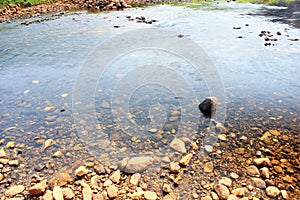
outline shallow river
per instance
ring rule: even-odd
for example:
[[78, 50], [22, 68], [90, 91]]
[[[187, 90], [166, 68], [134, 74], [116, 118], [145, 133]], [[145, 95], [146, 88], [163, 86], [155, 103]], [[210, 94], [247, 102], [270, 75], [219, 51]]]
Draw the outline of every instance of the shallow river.
[[[266, 15], [266, 11], [284, 10], [284, 7], [229, 3], [212, 3], [189, 6], [193, 7], [162, 5], [144, 8], [134, 8], [118, 12], [91, 14], [84, 12], [73, 13], [56, 19], [22, 26], [22, 21], [0, 24], [0, 140], [4, 139], [3, 145], [10, 141], [15, 141], [16, 150], [15, 155], [23, 163], [22, 169], [27, 175], [17, 173], [11, 177], [17, 180], [22, 176], [29, 178], [37, 171], [51, 174], [65, 166], [69, 167], [81, 159], [94, 160], [95, 158], [101, 162], [111, 164], [127, 156], [144, 155], [153, 155], [159, 158], [172, 153], [168, 145], [175, 135], [184, 137], [191, 140], [197, 140], [198, 132], [202, 130], [204, 121], [198, 109], [198, 103], [208, 96], [216, 95], [221, 103], [215, 120], [222, 123], [231, 133], [235, 133], [238, 137], [252, 135], [259, 137], [267, 130], [276, 129], [290, 136], [290, 142], [293, 152], [299, 153], [300, 73], [300, 30], [291, 24], [286, 24], [276, 16]], [[49, 148], [43, 150], [44, 141], [52, 138], [55, 143]], [[194, 65], [184, 53], [195, 56], [198, 67]], [[216, 141], [213, 136], [206, 141], [213, 146]], [[105, 57], [106, 53], [113, 52], [115, 57]], [[177, 50], [177, 52], [167, 50], [168, 46]], [[165, 35], [159, 38], [160, 31]], [[191, 42], [197, 46], [189, 46]]]

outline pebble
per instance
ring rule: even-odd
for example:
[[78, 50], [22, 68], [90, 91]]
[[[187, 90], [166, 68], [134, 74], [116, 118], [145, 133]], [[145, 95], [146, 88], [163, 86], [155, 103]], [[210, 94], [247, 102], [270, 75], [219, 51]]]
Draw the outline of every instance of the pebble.
[[213, 152], [213, 146], [209, 145], [205, 145], [204, 148], [207, 153], [209, 153]]
[[213, 200], [219, 200], [219, 198], [217, 194], [213, 191], [211, 193], [210, 191], [210, 196], [211, 196]]
[[166, 194], [168, 195], [164, 196], [163, 200], [176, 200], [181, 199], [178, 197], [180, 196], [174, 193], [170, 193], [172, 194]]
[[111, 198], [116, 198], [118, 195], [118, 188], [114, 185], [110, 185], [107, 190], [108, 197]]
[[8, 161], [8, 164], [11, 166], [18, 166], [19, 165], [19, 161], [17, 160], [12, 160]]
[[68, 184], [69, 183], [73, 182], [73, 178], [67, 173], [57, 173], [54, 177], [50, 179], [49, 184], [51, 188], [52, 188], [57, 185], [58, 186], [64, 186]]
[[250, 165], [252, 166], [248, 166], [246, 171], [248, 172], [246, 173], [250, 176], [255, 177], [260, 177], [260, 173], [258, 169], [255, 165]]
[[88, 172], [87, 168], [85, 166], [81, 166], [79, 167], [75, 170], [75, 174], [80, 177], [86, 175]]
[[263, 178], [268, 179], [269, 179], [270, 175], [269, 173], [269, 169], [266, 167], [264, 167], [260, 169], [260, 173]]
[[0, 158], [8, 158], [8, 155], [3, 147], [2, 149], [1, 147], [0, 152]]
[[230, 193], [228, 188], [222, 184], [217, 184], [214, 188], [217, 194], [221, 200], [223, 199], [227, 199], [229, 197]]
[[53, 143], [53, 139], [47, 139], [44, 143], [43, 150], [44, 150], [50, 147]]
[[157, 198], [157, 194], [155, 192], [151, 191], [145, 191], [144, 196], [145, 199], [148, 200], [156, 200]]
[[196, 193], [193, 193], [192, 196], [193, 199], [198, 199], [199, 197], [200, 196]]
[[73, 189], [67, 188], [63, 188], [62, 191], [64, 199], [67, 200], [73, 199], [75, 195], [73, 191], [71, 190]]
[[114, 183], [118, 184], [120, 182], [121, 174], [120, 170], [118, 170], [114, 172], [113, 173], [110, 177], [110, 180]]
[[188, 154], [183, 157], [182, 158], [179, 162], [181, 165], [186, 166], [188, 165], [191, 160], [193, 156], [193, 155], [194, 154], [190, 153]]
[[172, 188], [170, 184], [166, 184], [166, 182], [163, 186], [163, 191], [166, 193], [170, 193], [172, 190]]
[[263, 179], [257, 178], [252, 178], [253, 185], [257, 188], [263, 189], [266, 188], [266, 184], [265, 181], [261, 180]]
[[224, 177], [220, 180], [219, 179], [219, 184], [222, 184], [228, 187], [231, 187], [232, 181], [230, 178]]
[[268, 186], [266, 189], [266, 193], [269, 197], [274, 198], [276, 198], [280, 193], [280, 191], [277, 187], [273, 186]]
[[54, 186], [53, 193], [53, 199], [56, 200], [64, 200], [62, 190], [59, 186]]
[[253, 160], [253, 164], [257, 166], [271, 167], [272, 165], [270, 160], [268, 159], [270, 158], [256, 158]]
[[192, 150], [197, 151], [198, 151], [198, 146], [196, 142], [192, 142], [191, 145], [190, 145]]
[[42, 181], [29, 188], [29, 194], [32, 195], [42, 195], [45, 191], [47, 188], [47, 186], [46, 181]]
[[206, 197], [201, 197], [201, 200], [214, 200], [209, 196], [204, 196]]
[[137, 173], [136, 173], [132, 175], [129, 182], [131, 184], [129, 185], [136, 186], [137, 186], [141, 177], [141, 174]]
[[239, 177], [239, 175], [233, 172], [231, 173], [230, 174], [230, 178], [234, 179], [238, 179]]
[[204, 164], [204, 172], [209, 173], [213, 172], [214, 168], [213, 162], [208, 162]]
[[180, 163], [175, 162], [171, 162], [170, 165], [170, 172], [173, 173], [179, 173], [179, 172], [181, 168], [179, 164]]
[[52, 191], [51, 190], [47, 190], [44, 195], [43, 194], [42, 200], [53, 200]]
[[288, 199], [288, 197], [289, 199], [288, 194], [286, 190], [281, 190], [281, 194], [284, 199]]
[[237, 189], [233, 189], [231, 192], [232, 194], [238, 197], [244, 197], [245, 195], [245, 189], [243, 188], [236, 188]]
[[21, 185], [17, 185], [10, 187], [7, 191], [6, 189], [5, 195], [11, 197], [12, 197], [18, 194], [23, 192], [25, 190], [25, 186]]
[[141, 157], [125, 158], [120, 162], [119, 166], [121, 171], [125, 172], [126, 173], [134, 173], [141, 172], [145, 170], [150, 167], [154, 160], [154, 159], [150, 157], [143, 156]]
[[83, 200], [92, 200], [92, 195], [93, 193], [89, 185], [87, 184], [83, 187], [82, 192]]
[[171, 148], [178, 152], [183, 154], [187, 152], [185, 145], [185, 143], [181, 140], [177, 138], [174, 138], [170, 145]]

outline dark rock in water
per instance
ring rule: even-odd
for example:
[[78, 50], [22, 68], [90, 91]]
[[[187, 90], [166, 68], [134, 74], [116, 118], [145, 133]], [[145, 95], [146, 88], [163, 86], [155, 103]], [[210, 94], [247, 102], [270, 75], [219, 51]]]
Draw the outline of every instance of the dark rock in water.
[[199, 108], [202, 113], [204, 117], [211, 118], [211, 116], [212, 116], [216, 113], [216, 109], [217, 105], [218, 102], [216, 97], [209, 97], [205, 98], [199, 105]]

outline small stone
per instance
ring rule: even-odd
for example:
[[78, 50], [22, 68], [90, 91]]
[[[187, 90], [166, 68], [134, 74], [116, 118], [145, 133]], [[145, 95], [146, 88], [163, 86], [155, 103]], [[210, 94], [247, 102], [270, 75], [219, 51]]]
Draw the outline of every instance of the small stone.
[[151, 191], [146, 191], [144, 194], [144, 198], [147, 200], [156, 200], [157, 198], [157, 194], [155, 192]]
[[273, 167], [276, 172], [279, 173], [283, 173], [283, 169], [279, 166], [278, 167], [277, 165]]
[[47, 139], [44, 143], [43, 150], [44, 150], [50, 147], [53, 143], [53, 139]]
[[201, 200], [211, 200], [213, 199], [209, 196], [204, 196], [206, 197], [201, 197]]
[[183, 154], [187, 152], [185, 145], [185, 143], [181, 140], [177, 138], [174, 138], [170, 145], [171, 148], [180, 153], [184, 153]]
[[257, 166], [271, 167], [272, 165], [270, 160], [268, 159], [270, 158], [256, 158], [253, 160], [253, 164]]
[[239, 197], [244, 197], [245, 196], [245, 192], [244, 188], [237, 188], [233, 190], [232, 189], [231, 193], [236, 196]]
[[6, 148], [14, 148], [15, 146], [15, 142], [11, 141], [6, 144]]
[[226, 141], [226, 135], [224, 134], [222, 134], [218, 136], [218, 139], [222, 141]]
[[110, 108], [110, 104], [106, 101], [103, 101], [101, 105], [102, 107], [107, 109]]
[[23, 192], [25, 189], [26, 188], [22, 185], [17, 185], [10, 187], [7, 191], [6, 189], [5, 195], [11, 197], [12, 197]]
[[92, 200], [92, 195], [93, 193], [89, 185], [87, 183], [83, 188], [82, 190], [83, 200]]
[[199, 197], [200, 196], [196, 193], [193, 193], [192, 196], [193, 199], [198, 199]]
[[288, 194], [286, 190], [281, 190], [281, 194], [283, 198], [284, 199], [288, 199], [288, 197], [289, 199]]
[[148, 131], [151, 133], [156, 133], [158, 130], [155, 128], [153, 128]]
[[11, 166], [18, 166], [19, 165], [19, 161], [17, 160], [11, 160], [7, 163]]
[[8, 155], [3, 147], [2, 149], [1, 147], [0, 152], [0, 158], [8, 158]]
[[44, 195], [43, 194], [42, 200], [53, 200], [52, 191], [51, 190], [47, 190]]
[[263, 179], [257, 178], [252, 178], [253, 184], [256, 188], [265, 189], [266, 188], [266, 184], [265, 181], [261, 180]]
[[247, 170], [247, 174], [250, 176], [255, 177], [259, 177], [260, 175], [260, 173], [258, 169], [255, 165], [250, 165], [252, 166], [248, 166], [246, 172]]
[[264, 167], [260, 169], [260, 173], [263, 178], [268, 179], [269, 179], [270, 175], [269, 173], [269, 169], [266, 167]]
[[97, 173], [97, 174], [102, 175], [104, 175], [106, 172], [104, 166], [100, 165], [96, 165], [98, 166], [94, 166], [94, 168]]
[[79, 167], [75, 170], [75, 174], [80, 177], [86, 175], [88, 172], [87, 168], [85, 166], [81, 166]]
[[113, 182], [109, 179], [107, 180], [103, 183], [104, 188], [105, 187], [107, 187], [113, 184]]
[[172, 190], [172, 188], [170, 184], [166, 184], [166, 182], [163, 186], [163, 191], [166, 193], [170, 193]]
[[73, 199], [75, 195], [73, 191], [71, 190], [73, 189], [67, 188], [63, 188], [62, 191], [64, 199], [67, 200]]
[[204, 148], [207, 153], [209, 153], [213, 152], [213, 146], [209, 145], [205, 145]]
[[110, 177], [110, 180], [112, 180], [112, 182], [118, 184], [120, 181], [121, 175], [120, 170], [118, 170], [114, 172], [113, 173]]
[[134, 173], [141, 172], [145, 170], [150, 167], [151, 164], [153, 163], [154, 159], [150, 157], [142, 156], [144, 157], [135, 157], [128, 159], [130, 158], [125, 158], [120, 162], [120, 166], [119, 166], [122, 171], [128, 173]]
[[181, 168], [179, 164], [180, 163], [175, 162], [171, 162], [170, 165], [170, 172], [173, 173], [179, 173], [179, 172]]
[[29, 188], [29, 194], [32, 195], [37, 195], [35, 196], [42, 195], [44, 193], [47, 188], [47, 186], [46, 181], [42, 181]]
[[269, 197], [274, 198], [276, 198], [280, 193], [280, 191], [277, 187], [273, 186], [268, 186], [266, 189], [266, 193]]
[[211, 192], [210, 193], [210, 194], [213, 200], [219, 200], [219, 198], [217, 194], [213, 191]]
[[49, 184], [52, 189], [53, 189], [54, 186], [64, 186], [68, 184], [69, 183], [73, 182], [73, 178], [67, 173], [57, 173], [54, 177], [50, 179]]
[[118, 195], [118, 188], [114, 185], [110, 185], [107, 190], [108, 197], [111, 198], [116, 198]]
[[191, 160], [193, 156], [193, 155], [194, 154], [190, 153], [188, 154], [183, 157], [182, 158], [179, 162], [182, 166], [187, 166]]
[[222, 184], [228, 187], [231, 187], [232, 181], [230, 178], [224, 177], [220, 180], [219, 179], [219, 184]]
[[233, 179], [238, 179], [239, 177], [239, 175], [233, 172], [231, 174], [230, 172], [230, 177]]
[[230, 193], [228, 188], [222, 184], [217, 184], [214, 189], [215, 189], [216, 192], [221, 200], [223, 199], [227, 199], [229, 197]]
[[169, 193], [171, 194], [166, 194], [168, 195], [164, 196], [163, 200], [176, 200], [180, 199], [180, 196], [179, 195], [174, 193]]
[[99, 192], [97, 194], [93, 194], [93, 195], [92, 199], [95, 200], [104, 200], [104, 199], [103, 195]]
[[230, 194], [227, 199], [228, 200], [238, 200], [241, 199], [232, 194]]
[[130, 185], [135, 186], [137, 186], [141, 177], [141, 174], [137, 173], [136, 173], [132, 175], [130, 179], [130, 183], [129, 181]]
[[9, 160], [10, 159], [0, 158], [0, 164], [4, 164], [4, 165], [8, 164]]
[[54, 186], [53, 192], [53, 196], [54, 200], [64, 200], [62, 190], [59, 186]]
[[62, 152], [60, 151], [56, 151], [53, 155], [53, 157], [61, 157], [62, 156]]
[[198, 150], [198, 146], [196, 142], [192, 142], [191, 145], [190, 145], [192, 150], [197, 151]]
[[237, 148], [234, 150], [236, 154], [243, 155], [245, 154], [245, 149], [243, 148]]
[[198, 107], [199, 107], [199, 109], [203, 115], [204, 116], [210, 118], [216, 113], [216, 109], [217, 105], [218, 102], [216, 97], [208, 97], [206, 98], [200, 103]]
[[209, 173], [213, 172], [214, 168], [213, 162], [208, 162], [204, 164], [204, 171], [205, 173]]

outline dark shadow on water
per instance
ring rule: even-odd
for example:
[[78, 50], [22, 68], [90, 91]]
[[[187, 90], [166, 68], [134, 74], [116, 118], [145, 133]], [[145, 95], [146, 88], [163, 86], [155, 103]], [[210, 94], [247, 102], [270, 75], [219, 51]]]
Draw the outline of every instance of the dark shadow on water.
[[271, 21], [273, 22], [277, 22], [284, 23], [291, 25], [297, 28], [300, 28], [300, 2], [299, 0], [297, 1], [291, 2], [289, 3], [284, 1], [280, 1], [277, 3], [272, 5], [277, 6], [275, 7], [265, 7], [259, 10], [255, 13], [249, 14], [252, 15], [259, 15], [267, 17], [272, 17]]

